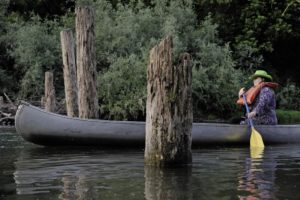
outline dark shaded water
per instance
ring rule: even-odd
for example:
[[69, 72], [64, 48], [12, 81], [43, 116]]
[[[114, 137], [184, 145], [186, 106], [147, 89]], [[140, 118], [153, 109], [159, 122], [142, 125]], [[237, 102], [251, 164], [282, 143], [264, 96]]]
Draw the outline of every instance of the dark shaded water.
[[268, 146], [263, 153], [263, 158], [251, 158], [248, 147], [213, 148], [193, 149], [193, 165], [187, 168], [162, 170], [144, 166], [143, 159], [143, 150], [104, 150], [92, 148], [63, 148], [49, 148], [33, 145], [26, 142], [15, 133], [0, 133], [0, 199], [71, 199], [145, 199], [149, 200], [186, 199], [294, 199], [300, 199], [300, 146]]

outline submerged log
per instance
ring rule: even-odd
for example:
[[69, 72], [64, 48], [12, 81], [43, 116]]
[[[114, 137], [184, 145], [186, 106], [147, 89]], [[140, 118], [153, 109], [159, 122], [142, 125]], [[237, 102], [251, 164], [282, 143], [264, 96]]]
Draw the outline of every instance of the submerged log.
[[69, 30], [64, 30], [60, 32], [62, 50], [63, 64], [64, 65], [63, 69], [64, 77], [65, 97], [66, 101], [67, 115], [71, 117], [78, 117], [78, 113], [77, 86], [77, 78], [76, 71], [75, 54], [74, 49], [75, 47], [73, 35], [71, 29], [67, 29]]
[[180, 59], [180, 63], [175, 66], [173, 65], [172, 50], [172, 37], [167, 37], [150, 51], [150, 62], [147, 69], [147, 102], [146, 133], [145, 164], [160, 166], [173, 166], [173, 165], [190, 163], [192, 159], [191, 148], [191, 138], [192, 122], [193, 118], [192, 113], [191, 83], [192, 75], [191, 59], [189, 54], [183, 54]]
[[51, 112], [55, 112], [56, 104], [55, 94], [55, 90], [53, 80], [53, 72], [48, 71], [46, 72], [45, 73], [45, 110]]
[[92, 8], [88, 7], [77, 7], [76, 10], [76, 35], [77, 49], [76, 53], [77, 57], [77, 67], [78, 95], [78, 99], [79, 117], [84, 118], [98, 118], [98, 102], [96, 84], [96, 79], [97, 75], [96, 70], [95, 40], [94, 21], [94, 12]]

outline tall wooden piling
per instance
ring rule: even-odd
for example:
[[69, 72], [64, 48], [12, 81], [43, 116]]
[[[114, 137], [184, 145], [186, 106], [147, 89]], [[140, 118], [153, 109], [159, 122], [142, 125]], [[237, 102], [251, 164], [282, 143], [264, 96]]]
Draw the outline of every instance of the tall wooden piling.
[[146, 164], [158, 166], [173, 166], [173, 165], [190, 163], [192, 159], [191, 148], [191, 135], [193, 115], [192, 114], [192, 105], [191, 88], [192, 72], [191, 59], [189, 54], [182, 54], [178, 65], [173, 66], [172, 49], [172, 37], [167, 37], [150, 51], [150, 61], [147, 70], [147, 99], [146, 136], [145, 159]]
[[78, 101], [77, 94], [78, 96], [77, 89], [77, 80], [76, 69], [75, 54], [74, 50], [75, 46], [74, 41], [73, 34], [71, 29], [67, 29], [60, 32], [62, 50], [63, 64], [64, 65], [63, 69], [64, 77], [65, 97], [66, 101], [67, 115], [71, 117], [78, 117]]
[[46, 72], [45, 73], [45, 106], [45, 110], [49, 111], [50, 112], [55, 112], [56, 105], [56, 101], [55, 92], [53, 76], [53, 72], [49, 71], [48, 71]]
[[94, 14], [94, 10], [90, 7], [86, 6], [76, 8], [76, 35], [77, 49], [76, 50], [77, 64], [78, 104], [79, 112], [79, 117], [84, 118], [98, 118], [98, 102], [96, 85], [97, 83], [96, 63], [95, 46], [95, 34], [94, 27], [95, 29]]

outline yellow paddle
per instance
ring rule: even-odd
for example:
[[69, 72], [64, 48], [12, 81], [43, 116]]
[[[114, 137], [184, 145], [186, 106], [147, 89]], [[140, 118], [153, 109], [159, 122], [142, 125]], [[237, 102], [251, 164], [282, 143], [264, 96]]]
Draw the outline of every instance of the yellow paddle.
[[[251, 130], [252, 130], [250, 140], [250, 148], [255, 147], [265, 148], [264, 147], [264, 143], [262, 138], [260, 134], [257, 130], [255, 130], [252, 119], [250, 118], [248, 118], [249, 122], [250, 122]], [[246, 98], [245, 94], [243, 94], [244, 103], [246, 108], [247, 114], [249, 114], [250, 113]]]

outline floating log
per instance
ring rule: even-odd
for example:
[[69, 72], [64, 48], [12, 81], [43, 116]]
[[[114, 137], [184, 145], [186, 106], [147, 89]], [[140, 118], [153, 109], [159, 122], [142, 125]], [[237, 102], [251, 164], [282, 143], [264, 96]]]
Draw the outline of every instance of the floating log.
[[147, 70], [147, 99], [146, 136], [145, 159], [145, 163], [147, 164], [159, 166], [173, 166], [173, 165], [190, 163], [192, 159], [191, 148], [191, 134], [193, 117], [192, 112], [191, 84], [192, 74], [191, 60], [189, 54], [182, 54], [179, 65], [173, 66], [172, 49], [172, 37], [167, 37], [150, 51], [150, 61]]
[[76, 8], [76, 35], [77, 49], [76, 53], [77, 61], [78, 100], [79, 118], [98, 118], [98, 101], [96, 85], [97, 81], [96, 80], [97, 75], [96, 70], [95, 40], [95, 31], [94, 12], [92, 8], [85, 6], [87, 7], [80, 7]]

